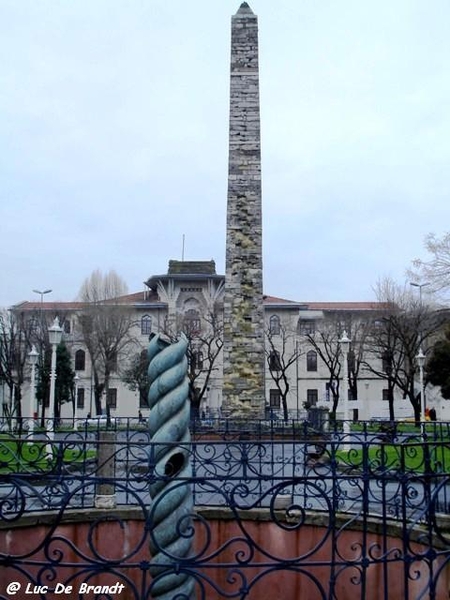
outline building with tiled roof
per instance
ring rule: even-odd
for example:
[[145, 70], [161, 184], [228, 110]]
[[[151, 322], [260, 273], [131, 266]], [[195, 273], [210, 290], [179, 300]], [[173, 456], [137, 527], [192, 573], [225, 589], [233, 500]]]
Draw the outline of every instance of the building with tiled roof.
[[[331, 375], [325, 359], [327, 353], [339, 353], [338, 340], [345, 328], [356, 349], [362, 330], [360, 325], [375, 317], [386, 307], [377, 302], [323, 302], [297, 301], [264, 294], [263, 298], [266, 324], [266, 407], [271, 416], [279, 417], [283, 415], [283, 392], [276, 380], [281, 380], [279, 367], [288, 364], [285, 370], [289, 388], [286, 397], [288, 417], [303, 417], [306, 406], [316, 405], [333, 409], [333, 395], [342, 380], [342, 371], [336, 376]], [[134, 353], [146, 349], [150, 334], [188, 327], [193, 337], [196, 355], [196, 368], [199, 372], [195, 384], [201, 391], [199, 413], [204, 416], [220, 416], [222, 401], [222, 356], [220, 351], [210, 370], [204, 345], [211, 322], [208, 315], [216, 315], [221, 323], [223, 307], [224, 276], [216, 273], [215, 261], [170, 261], [167, 273], [151, 276], [145, 282], [144, 290], [122, 296], [111, 301], [129, 310], [133, 318]], [[77, 411], [80, 416], [94, 413], [92, 371], [89, 354], [82, 338], [78, 318], [86, 304], [80, 302], [43, 302], [29, 301], [14, 305], [12, 311], [44, 319], [49, 326], [57, 316], [64, 331], [65, 342], [70, 351], [77, 376]], [[388, 416], [388, 404], [386, 400], [386, 381], [361, 367], [359, 372], [355, 395], [349, 394], [348, 415], [354, 419], [365, 419]], [[119, 356], [119, 365], [111, 380], [108, 400], [113, 416], [137, 416], [140, 410], [145, 417], [147, 410], [146, 400], [126, 386], [122, 380], [122, 375], [130, 360], [130, 350], [127, 355]], [[400, 398], [395, 401], [398, 418], [411, 415], [411, 408], [408, 402]], [[63, 407], [67, 417], [71, 411], [71, 403]], [[219, 327], [217, 337], [220, 344], [221, 331]], [[342, 410], [342, 403], [337, 408], [338, 415]], [[369, 360], [381, 360], [374, 356]], [[103, 409], [107, 400], [103, 398]]]

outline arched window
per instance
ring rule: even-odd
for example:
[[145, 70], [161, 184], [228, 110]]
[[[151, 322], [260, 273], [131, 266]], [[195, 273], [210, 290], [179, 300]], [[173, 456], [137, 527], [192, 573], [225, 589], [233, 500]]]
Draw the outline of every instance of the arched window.
[[80, 349], [75, 352], [75, 371], [84, 371], [85, 369], [85, 351], [81, 349]]
[[280, 371], [281, 369], [281, 365], [280, 354], [276, 350], [272, 350], [269, 355], [269, 369], [272, 371]]
[[149, 335], [151, 334], [152, 326], [152, 320], [151, 316], [146, 314], [146, 315], [142, 316], [141, 319], [141, 335]]
[[312, 350], [306, 353], [306, 363], [307, 371], [317, 371], [317, 353]]
[[187, 335], [194, 335], [199, 333], [201, 329], [201, 325], [200, 314], [197, 310], [193, 309], [189, 309], [184, 313], [183, 328]]
[[269, 324], [269, 331], [271, 335], [279, 335], [280, 333], [280, 319], [278, 315], [273, 315], [270, 317]]

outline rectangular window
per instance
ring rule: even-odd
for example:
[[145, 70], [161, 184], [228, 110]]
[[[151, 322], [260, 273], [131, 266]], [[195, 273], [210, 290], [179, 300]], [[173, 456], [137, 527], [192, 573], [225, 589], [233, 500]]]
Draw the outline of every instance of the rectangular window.
[[317, 371], [317, 353], [312, 350], [306, 353], [306, 365], [307, 371], [313, 372]]
[[107, 401], [110, 408], [112, 409], [116, 409], [117, 407], [117, 388], [110, 388], [108, 391]]
[[78, 388], [77, 391], [77, 409], [84, 409], [85, 403], [85, 389], [83, 388]]
[[385, 401], [389, 401], [389, 390], [387, 389], [383, 389], [382, 392], [382, 400]]
[[309, 406], [314, 406], [317, 404], [318, 400], [318, 390], [316, 389], [307, 389], [307, 402]]
[[312, 335], [315, 333], [315, 321], [313, 320], [307, 320], [301, 319], [298, 324], [298, 333], [303, 336]]
[[281, 395], [280, 390], [276, 389], [270, 389], [270, 397], [269, 395], [270, 401], [270, 407], [273, 408], [280, 408], [281, 404]]

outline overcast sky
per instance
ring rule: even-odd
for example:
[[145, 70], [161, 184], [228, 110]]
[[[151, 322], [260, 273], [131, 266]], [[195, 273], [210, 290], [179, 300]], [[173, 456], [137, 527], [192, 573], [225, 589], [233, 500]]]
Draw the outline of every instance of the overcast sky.
[[[186, 260], [216, 260], [218, 271], [224, 273], [227, 168], [230, 20], [240, 1], [132, 0], [0, 0], [0, 180], [1, 266], [0, 307], [38, 298], [32, 289], [53, 289], [46, 299], [73, 301], [83, 280], [95, 269], [115, 269], [127, 282], [130, 292], [141, 291], [146, 277], [166, 272], [169, 259], [181, 259], [183, 233]], [[449, 228], [450, 152], [450, 3], [446, 0], [380, 0], [371, 3], [358, 0], [253, 0], [250, 5], [259, 18], [264, 234], [264, 293], [299, 301], [360, 301], [374, 299], [373, 287], [378, 279], [388, 275], [402, 283], [411, 260], [424, 255], [423, 240], [429, 231], [441, 235]]]

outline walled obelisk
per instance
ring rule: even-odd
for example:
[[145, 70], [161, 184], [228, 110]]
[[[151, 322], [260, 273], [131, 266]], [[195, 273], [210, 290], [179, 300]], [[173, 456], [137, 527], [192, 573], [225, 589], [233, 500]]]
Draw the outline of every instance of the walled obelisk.
[[232, 17], [231, 34], [230, 118], [229, 127], [229, 162], [224, 310], [223, 381], [223, 411], [225, 415], [252, 417], [263, 417], [265, 402], [265, 376], [263, 291], [262, 272], [262, 221], [259, 80], [258, 55], [258, 20], [247, 3], [243, 2], [236, 14]]

